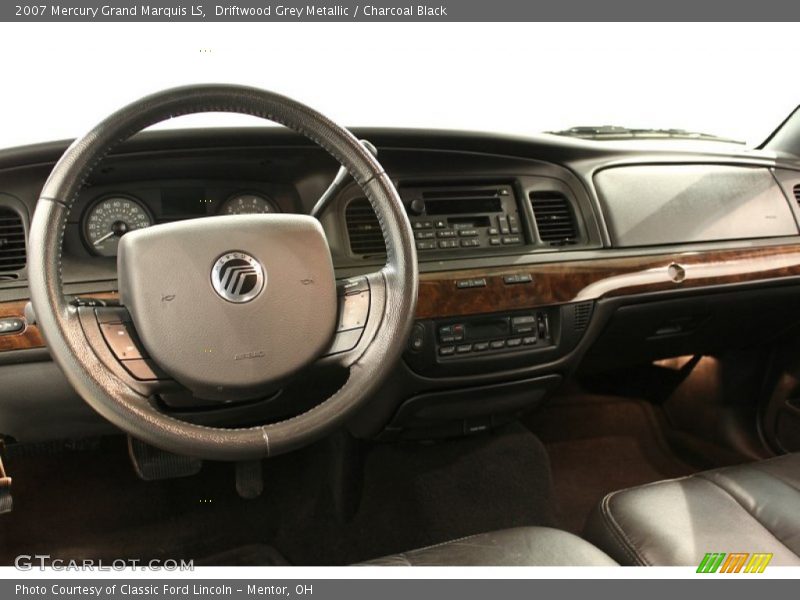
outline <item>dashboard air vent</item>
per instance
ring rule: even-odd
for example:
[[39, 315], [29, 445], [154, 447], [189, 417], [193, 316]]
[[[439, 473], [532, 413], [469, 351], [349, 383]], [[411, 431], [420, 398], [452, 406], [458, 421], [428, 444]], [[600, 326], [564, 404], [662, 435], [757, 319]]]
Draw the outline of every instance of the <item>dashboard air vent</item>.
[[540, 239], [544, 242], [554, 246], [570, 245], [577, 243], [578, 232], [572, 207], [568, 199], [560, 192], [537, 192], [530, 192], [530, 199]]
[[796, 202], [800, 205], [800, 184], [796, 184], [793, 189], [794, 199], [795, 197]]
[[16, 272], [24, 268], [26, 264], [26, 249], [24, 224], [20, 215], [15, 210], [0, 205], [0, 279], [15, 278]]
[[580, 332], [585, 330], [589, 323], [593, 312], [593, 302], [588, 301], [575, 304], [574, 307], [574, 327], [576, 331]]
[[386, 254], [386, 248], [377, 217], [369, 202], [366, 198], [358, 198], [348, 204], [345, 211], [345, 216], [350, 246], [352, 253], [367, 256], [381, 256]]

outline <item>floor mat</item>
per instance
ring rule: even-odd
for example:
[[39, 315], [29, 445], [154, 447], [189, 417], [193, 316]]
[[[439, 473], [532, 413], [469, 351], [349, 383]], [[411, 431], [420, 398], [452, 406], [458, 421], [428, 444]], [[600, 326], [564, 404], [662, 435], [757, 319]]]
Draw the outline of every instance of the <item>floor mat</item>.
[[323, 444], [264, 462], [265, 493], [255, 500], [243, 500], [235, 494], [232, 464], [206, 462], [198, 475], [169, 481], [143, 482], [135, 477], [128, 461], [124, 438], [109, 438], [68, 450], [39, 453], [12, 452], [7, 464], [14, 479], [14, 512], [0, 516], [0, 564], [11, 564], [17, 554], [49, 554], [55, 558], [177, 558], [224, 561], [216, 564], [274, 564], [282, 554], [291, 564], [310, 565], [347, 564], [484, 531], [522, 525], [555, 525], [555, 515], [549, 464], [542, 443], [527, 430], [517, 425], [498, 432], [435, 444], [370, 445], [365, 453], [363, 496], [354, 517], [344, 523], [335, 513], [329, 486], [330, 446]]
[[602, 498], [609, 492], [659, 480], [686, 475], [698, 470], [679, 459], [670, 448], [662, 435], [659, 422], [653, 408], [645, 402], [604, 396], [580, 395], [559, 398], [543, 410], [528, 417], [525, 423], [542, 438], [551, 460], [557, 509], [560, 525], [571, 532], [580, 533], [588, 516]]

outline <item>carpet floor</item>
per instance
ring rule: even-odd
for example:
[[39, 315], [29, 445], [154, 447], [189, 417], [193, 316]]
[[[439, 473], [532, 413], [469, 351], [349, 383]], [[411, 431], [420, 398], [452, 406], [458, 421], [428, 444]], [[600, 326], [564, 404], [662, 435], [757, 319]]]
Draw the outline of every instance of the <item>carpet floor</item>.
[[363, 450], [362, 492], [356, 509], [345, 519], [334, 510], [330, 479], [330, 447], [324, 444], [264, 462], [264, 492], [258, 499], [244, 500], [235, 493], [233, 465], [207, 462], [196, 476], [164, 481], [143, 482], [133, 474], [123, 438], [103, 438], [72, 447], [12, 448], [6, 465], [14, 479], [14, 512], [0, 516], [0, 564], [11, 564], [17, 554], [49, 554], [54, 558], [185, 558], [208, 564], [266, 564], [335, 565], [348, 564], [480, 532], [524, 525], [556, 525], [556, 518], [549, 464], [542, 442], [518, 424], [493, 433], [433, 444], [368, 444]]

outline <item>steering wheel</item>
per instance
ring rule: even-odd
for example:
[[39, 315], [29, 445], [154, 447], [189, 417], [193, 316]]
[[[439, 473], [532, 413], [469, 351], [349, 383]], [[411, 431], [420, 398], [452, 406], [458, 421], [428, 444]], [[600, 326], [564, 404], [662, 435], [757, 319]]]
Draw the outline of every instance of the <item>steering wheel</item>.
[[[397, 191], [379, 163], [352, 134], [309, 107], [281, 95], [250, 87], [212, 84], [175, 88], [151, 95], [120, 109], [72, 144], [57, 163], [44, 186], [31, 224], [29, 282], [32, 302], [41, 331], [53, 357], [81, 397], [102, 416], [135, 438], [170, 452], [215, 460], [249, 460], [283, 453], [315, 441], [343, 423], [379, 387], [402, 352], [414, 319], [418, 282], [416, 253], [410, 224]], [[201, 112], [229, 112], [253, 115], [287, 126], [318, 144], [347, 169], [374, 208], [386, 244], [387, 262], [381, 270], [337, 284], [328, 245], [319, 221], [307, 215], [255, 215], [219, 216], [158, 225], [128, 233], [119, 240], [118, 269], [121, 309], [76, 306], [62, 293], [62, 247], [67, 218], [82, 186], [102, 158], [125, 139], [147, 127], [173, 117]], [[157, 394], [178, 384], [198, 397], [214, 401], [261, 398], [279, 388], [302, 369], [321, 362], [347, 368], [347, 380], [332, 396], [303, 413], [279, 422], [244, 428], [219, 428], [190, 423], [165, 413]], [[115, 353], [114, 334], [122, 337], [137, 359], [126, 360], [125, 350]]]

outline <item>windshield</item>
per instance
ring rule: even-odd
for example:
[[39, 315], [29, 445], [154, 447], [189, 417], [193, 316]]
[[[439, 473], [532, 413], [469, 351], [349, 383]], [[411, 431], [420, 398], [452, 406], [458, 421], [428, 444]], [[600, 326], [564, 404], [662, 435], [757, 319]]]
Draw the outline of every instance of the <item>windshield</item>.
[[[791, 76], [774, 57], [796, 55], [795, 25], [721, 24], [709, 30], [704, 24], [485, 24], [358, 24], [268, 23], [224, 25], [164, 23], [74, 24], [67, 28], [52, 23], [2, 24], [0, 50], [4, 56], [0, 148], [78, 136], [115, 109], [141, 96], [167, 87], [200, 82], [240, 83], [271, 89], [305, 102], [344, 125], [474, 130], [521, 135], [609, 126], [633, 129], [682, 130], [757, 145], [800, 103], [800, 78]], [[203, 115], [173, 120], [162, 128], [259, 124], [256, 120], [227, 115]]]

